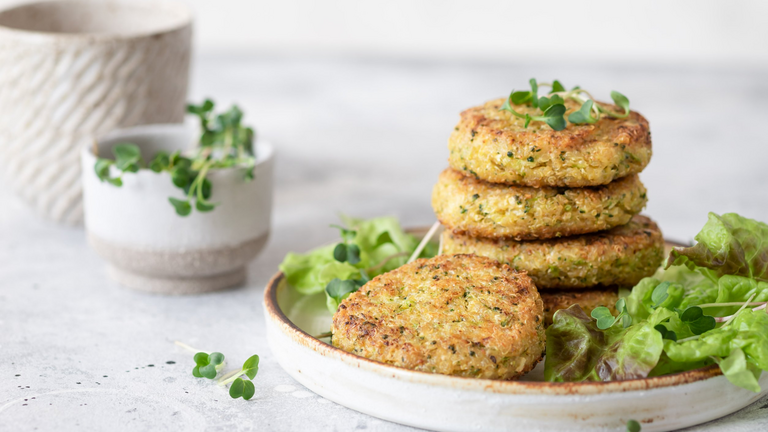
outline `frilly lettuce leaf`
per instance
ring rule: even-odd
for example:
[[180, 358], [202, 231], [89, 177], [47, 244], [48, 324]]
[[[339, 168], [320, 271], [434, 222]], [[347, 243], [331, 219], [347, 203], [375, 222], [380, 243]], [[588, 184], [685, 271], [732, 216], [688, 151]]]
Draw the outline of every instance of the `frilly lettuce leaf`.
[[674, 248], [667, 262], [667, 267], [674, 265], [685, 265], [691, 269], [698, 270], [713, 281], [724, 275], [742, 276], [768, 282], [768, 225], [730, 212], [721, 216], [709, 212], [709, 219], [701, 231], [695, 238], [697, 242], [695, 246], [684, 248]]
[[625, 329], [615, 326], [605, 330], [598, 329], [594, 320], [587, 316], [577, 304], [566, 309], [557, 311], [554, 316], [554, 323], [546, 330], [547, 342], [545, 362], [545, 379], [556, 382], [569, 381], [603, 381], [620, 380], [646, 377], [657, 364], [663, 348], [663, 341], [660, 333], [653, 327], [671, 316], [671, 312], [663, 308], [658, 309], [644, 322]]

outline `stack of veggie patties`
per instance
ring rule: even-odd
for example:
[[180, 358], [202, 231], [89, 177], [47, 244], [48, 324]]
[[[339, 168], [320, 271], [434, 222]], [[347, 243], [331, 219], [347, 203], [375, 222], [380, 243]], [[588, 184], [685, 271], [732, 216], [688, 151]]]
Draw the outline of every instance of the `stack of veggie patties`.
[[[646, 190], [637, 175], [648, 165], [652, 152], [648, 121], [635, 111], [623, 119], [604, 116], [592, 124], [570, 124], [558, 132], [543, 122], [532, 121], [526, 128], [526, 121], [500, 109], [506, 100], [500, 99], [464, 111], [449, 140], [449, 168], [441, 173], [432, 195], [432, 205], [439, 220], [446, 228], [441, 240], [444, 254], [471, 253], [491, 257], [529, 275], [537, 286], [544, 302], [546, 320], [550, 323], [555, 310], [579, 303], [588, 315], [595, 306], [603, 305], [613, 309], [620, 288], [634, 286], [641, 278], [653, 275], [662, 263], [664, 248], [663, 237], [657, 225], [647, 217], [638, 215], [647, 202]], [[576, 102], [565, 101], [569, 113], [579, 108]], [[526, 113], [531, 107], [522, 105], [513, 107], [520, 113]]]

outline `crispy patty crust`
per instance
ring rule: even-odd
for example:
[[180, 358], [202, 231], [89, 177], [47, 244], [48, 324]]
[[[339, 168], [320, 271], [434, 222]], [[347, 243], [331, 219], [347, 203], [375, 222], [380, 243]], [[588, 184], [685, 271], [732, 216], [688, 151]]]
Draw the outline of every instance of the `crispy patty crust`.
[[442, 233], [443, 252], [447, 254], [471, 253], [492, 258], [508, 265], [518, 271], [526, 271], [542, 294], [547, 289], [578, 289], [601, 285], [635, 286], [643, 277], [652, 276], [661, 265], [664, 257], [664, 241], [661, 231], [652, 220], [644, 216], [637, 215], [627, 224], [607, 231], [555, 239], [517, 242], [513, 240], [479, 238], [456, 234], [448, 230]]
[[420, 259], [374, 278], [341, 303], [332, 321], [332, 345], [367, 358], [396, 366], [420, 371], [468, 377], [492, 379], [514, 379], [531, 370], [542, 357], [545, 346], [542, 301], [535, 286], [529, 277], [489, 258], [472, 255], [443, 255], [430, 259]]
[[584, 188], [537, 188], [489, 183], [465, 176], [450, 167], [441, 173], [432, 193], [432, 206], [441, 223], [455, 232], [476, 237], [499, 238], [513, 238], [517, 240], [545, 239], [589, 233], [608, 229], [625, 224], [636, 214], [642, 210], [646, 203], [646, 189], [636, 175], [623, 178], [604, 186]]
[[[647, 119], [634, 111], [625, 119], [617, 119], [604, 116], [595, 124], [576, 125], [568, 123], [567, 128], [556, 132], [542, 122], [532, 122], [528, 128], [524, 128], [524, 121], [505, 111], [498, 111], [506, 99], [501, 98], [462, 112], [460, 121], [449, 138], [450, 166], [463, 173], [491, 182], [537, 187], [550, 186], [582, 187], [603, 185], [622, 177], [641, 172], [649, 163], [652, 153], [651, 137]], [[538, 109], [524, 105], [516, 105], [515, 110], [523, 114], [540, 115]], [[580, 105], [570, 100], [565, 102], [568, 109], [566, 116]], [[621, 112], [620, 108], [603, 103], [615, 112]]]
[[584, 291], [552, 291], [542, 292], [541, 295], [544, 305], [545, 325], [548, 326], [553, 323], [553, 316], [555, 312], [562, 309], [566, 309], [572, 305], [577, 304], [582, 308], [587, 315], [590, 315], [591, 311], [599, 306], [605, 306], [609, 308], [612, 314], [616, 315], [615, 304], [619, 297], [617, 288], [603, 288]]

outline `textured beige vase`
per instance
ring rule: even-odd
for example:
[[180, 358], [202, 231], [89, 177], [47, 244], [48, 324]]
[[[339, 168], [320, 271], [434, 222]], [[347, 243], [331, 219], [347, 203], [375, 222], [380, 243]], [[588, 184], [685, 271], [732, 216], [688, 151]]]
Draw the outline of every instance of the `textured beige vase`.
[[75, 224], [82, 222], [82, 194], [79, 153], [83, 146], [113, 129], [142, 124], [182, 122], [188, 84], [191, 36], [191, 14], [186, 6], [177, 2], [124, 0], [95, 2], [79, 1], [44, 2], [23, 5], [0, 12], [0, 170], [7, 185], [45, 217], [60, 222]]

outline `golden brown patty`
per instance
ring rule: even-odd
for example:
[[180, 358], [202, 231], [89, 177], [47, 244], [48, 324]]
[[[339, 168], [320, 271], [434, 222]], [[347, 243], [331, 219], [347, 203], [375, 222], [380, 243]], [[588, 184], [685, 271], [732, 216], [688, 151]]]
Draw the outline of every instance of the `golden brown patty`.
[[[524, 121], [505, 111], [498, 111], [506, 99], [497, 99], [462, 112], [460, 121], [449, 139], [449, 165], [467, 175], [471, 175], [486, 181], [536, 187], [549, 186], [579, 187], [605, 185], [618, 178], [641, 172], [649, 162], [652, 154], [651, 138], [647, 119], [632, 111], [627, 119], [617, 119], [604, 116], [595, 124], [576, 125], [568, 123], [566, 128], [556, 132], [543, 122], [532, 122], [528, 128], [524, 128]], [[537, 109], [530, 106], [518, 105], [513, 108], [521, 114], [541, 115]], [[569, 113], [580, 106], [570, 99], [566, 104]], [[620, 108], [605, 105], [614, 111], [622, 112]]]
[[652, 276], [662, 263], [664, 255], [664, 242], [662, 234], [657, 225], [647, 217], [636, 215], [628, 224], [596, 233], [546, 240], [524, 241], [486, 239], [457, 234], [447, 230], [442, 235], [443, 252], [447, 254], [471, 253], [492, 258], [507, 264], [515, 270], [527, 272], [541, 292], [547, 289], [562, 289], [587, 288], [596, 285], [614, 285], [632, 287], [645, 277]]
[[617, 288], [611, 289], [604, 289], [581, 291], [554, 291], [542, 292], [541, 295], [544, 304], [545, 323], [547, 327], [553, 323], [553, 316], [555, 312], [561, 309], [566, 309], [574, 304], [578, 304], [588, 316], [597, 306], [605, 306], [609, 308], [612, 314], [616, 315], [615, 304], [619, 297]]
[[623, 178], [604, 186], [572, 189], [562, 188], [536, 188], [488, 183], [465, 176], [453, 169], [447, 169], [441, 173], [432, 193], [432, 206], [441, 223], [456, 233], [489, 238], [513, 238], [519, 240], [544, 239], [589, 233], [608, 229], [625, 224], [646, 205], [646, 189], [636, 175]]
[[513, 379], [531, 370], [541, 358], [545, 347], [542, 301], [531, 279], [492, 259], [470, 255], [443, 255], [430, 259], [421, 259], [376, 277], [342, 302], [332, 320], [333, 345], [351, 353], [396, 366], [426, 372], [490, 379]]

